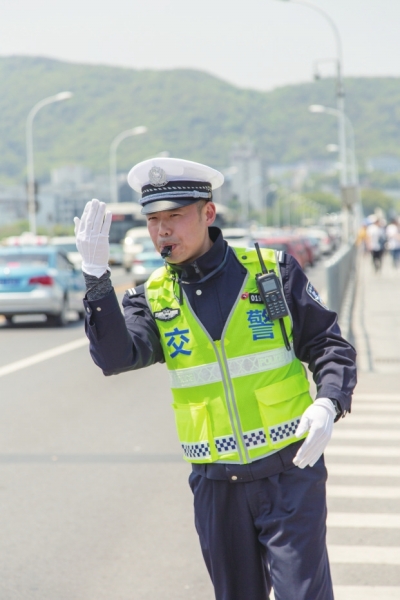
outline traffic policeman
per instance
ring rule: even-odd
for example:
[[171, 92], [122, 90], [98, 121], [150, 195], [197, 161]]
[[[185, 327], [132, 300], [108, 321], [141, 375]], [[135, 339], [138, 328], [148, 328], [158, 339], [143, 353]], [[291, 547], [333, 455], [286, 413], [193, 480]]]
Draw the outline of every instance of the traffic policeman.
[[[107, 376], [164, 362], [169, 372], [177, 431], [185, 460], [193, 464], [189, 482], [194, 495], [195, 522], [204, 558], [218, 600], [267, 600], [272, 586], [277, 600], [333, 600], [333, 593], [326, 544], [326, 471], [322, 454], [330, 438], [334, 421], [349, 412], [356, 379], [354, 348], [341, 337], [336, 314], [328, 309], [293, 257], [262, 248], [260, 258], [254, 249], [233, 249], [224, 241], [221, 231], [213, 225], [217, 211], [211, 195], [223, 182], [222, 174], [208, 166], [173, 158], [153, 158], [136, 165], [128, 175], [128, 183], [142, 195], [140, 202], [154, 246], [165, 258], [165, 266], [155, 271], [144, 285], [128, 290], [123, 299], [123, 316], [111, 283], [108, 261], [108, 235], [111, 219], [104, 203], [92, 199], [86, 206], [81, 219], [75, 218], [76, 241], [87, 285], [85, 325], [92, 358]], [[277, 321], [268, 311], [255, 279], [262, 270], [261, 260], [266, 271], [275, 274], [284, 316]], [[312, 400], [303, 362], [307, 364], [317, 387], [316, 399]]]

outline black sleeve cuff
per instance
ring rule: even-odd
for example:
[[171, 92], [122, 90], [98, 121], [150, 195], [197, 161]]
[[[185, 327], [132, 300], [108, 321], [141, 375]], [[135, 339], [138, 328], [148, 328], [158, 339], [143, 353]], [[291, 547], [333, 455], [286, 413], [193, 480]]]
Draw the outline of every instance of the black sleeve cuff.
[[94, 301], [99, 300], [103, 298], [108, 295], [112, 288], [112, 285], [110, 277], [110, 273], [108, 270], [99, 278], [88, 274], [84, 272], [83, 273], [85, 280], [87, 290], [86, 293], [86, 298], [90, 301]]

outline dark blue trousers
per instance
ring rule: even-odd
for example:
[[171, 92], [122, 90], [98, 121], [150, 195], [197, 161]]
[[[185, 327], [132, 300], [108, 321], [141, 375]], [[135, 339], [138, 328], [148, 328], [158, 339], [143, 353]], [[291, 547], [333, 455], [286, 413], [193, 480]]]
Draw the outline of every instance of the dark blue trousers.
[[[189, 478], [189, 482], [194, 495], [195, 521], [205, 562], [214, 586], [216, 600], [268, 600], [272, 583], [276, 600], [333, 600], [333, 592], [326, 546], [326, 470], [322, 456], [315, 466], [302, 469], [291, 465], [277, 474], [251, 480], [247, 477], [231, 479], [236, 466], [222, 467], [228, 474], [226, 479], [208, 478], [214, 474], [211, 467], [208, 474], [196, 464]], [[250, 468], [242, 465], [236, 469]]]

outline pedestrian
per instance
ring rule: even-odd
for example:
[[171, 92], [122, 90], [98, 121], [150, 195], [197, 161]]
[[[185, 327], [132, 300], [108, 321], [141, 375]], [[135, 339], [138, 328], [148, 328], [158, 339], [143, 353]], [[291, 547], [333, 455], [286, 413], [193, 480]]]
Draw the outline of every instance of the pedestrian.
[[400, 261], [400, 230], [397, 218], [393, 218], [386, 228], [387, 247], [392, 257], [392, 263], [394, 268], [398, 268]]
[[385, 247], [386, 238], [385, 231], [382, 220], [377, 215], [371, 215], [370, 219], [370, 223], [367, 228], [366, 235], [366, 239], [367, 247], [371, 255], [373, 266], [376, 272], [380, 271], [382, 266], [382, 259]]
[[[326, 543], [326, 470], [322, 453], [330, 439], [334, 422], [350, 411], [351, 397], [356, 380], [354, 348], [341, 337], [336, 314], [328, 309], [293, 257], [282, 252], [262, 248], [262, 259], [266, 268], [264, 298], [255, 279], [263, 270], [255, 248], [232, 249], [224, 240], [221, 230], [213, 226], [217, 211], [211, 193], [223, 183], [223, 174], [207, 166], [174, 158], [154, 158], [134, 166], [128, 176], [129, 185], [142, 194], [140, 202], [154, 246], [165, 259], [165, 266], [155, 271], [144, 285], [129, 289], [123, 298], [123, 316], [111, 283], [108, 262], [108, 233], [111, 217], [104, 204], [94, 199], [86, 205], [81, 219], [75, 218], [76, 241], [88, 290], [85, 298], [86, 326], [92, 358], [107, 376], [165, 361], [170, 375], [177, 432], [186, 462], [193, 463], [189, 481], [194, 497], [195, 522], [205, 562], [218, 600], [267, 600], [273, 585], [276, 600], [333, 600], [333, 593]], [[307, 363], [318, 389], [313, 402], [303, 363]], [[263, 303], [270, 288], [273, 299]]]
[[356, 241], [356, 245], [361, 248], [363, 254], [367, 254], [367, 228], [368, 224], [364, 222], [358, 231]]

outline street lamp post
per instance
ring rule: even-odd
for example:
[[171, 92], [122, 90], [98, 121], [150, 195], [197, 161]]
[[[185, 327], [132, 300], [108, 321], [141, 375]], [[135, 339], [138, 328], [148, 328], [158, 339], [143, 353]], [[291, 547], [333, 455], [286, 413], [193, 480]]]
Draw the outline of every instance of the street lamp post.
[[[359, 185], [358, 166], [356, 154], [355, 140], [354, 127], [349, 117], [343, 112], [344, 122], [345, 120], [349, 134], [351, 165], [350, 171], [351, 175], [348, 179], [347, 196], [350, 194], [351, 204], [355, 205], [357, 217], [360, 220], [360, 208]], [[309, 105], [309, 111], [313, 113], [324, 113], [338, 118], [338, 109], [322, 106], [324, 105]], [[345, 167], [347, 171], [347, 165], [341, 165], [341, 169], [342, 171]], [[349, 227], [348, 218], [345, 226]], [[355, 223], [356, 227], [361, 223]], [[347, 239], [348, 237], [349, 231], [347, 231]], [[350, 201], [348, 197], [346, 201]]]
[[120, 143], [125, 139], [129, 137], [143, 134], [148, 131], [147, 127], [143, 126], [138, 126], [130, 129], [125, 130], [116, 136], [112, 142], [110, 146], [109, 163], [110, 161], [110, 190], [111, 202], [115, 203], [118, 202], [118, 195], [117, 172], [117, 149]]
[[[358, 167], [356, 158], [354, 128], [350, 119], [345, 113], [344, 115], [344, 120], [347, 126], [349, 132], [351, 167], [350, 171], [351, 177], [347, 176], [348, 183], [354, 186], [358, 186]], [[320, 105], [311, 105], [308, 110], [312, 113], [323, 113], [328, 114], [334, 116], [338, 118], [339, 111], [337, 109]], [[327, 148], [329, 151], [333, 151], [336, 149], [335, 145], [329, 144]], [[342, 169], [345, 168], [342, 164]]]
[[[321, 8], [308, 0], [282, 0], [285, 1], [306, 6], [319, 13], [329, 24], [334, 34], [337, 52], [336, 67], [337, 65], [337, 91], [336, 95], [337, 99], [338, 136], [339, 154], [339, 159], [343, 166], [340, 172], [340, 181], [343, 195], [348, 184], [347, 157], [345, 126], [345, 113], [344, 88], [342, 72], [342, 66], [343, 62], [342, 53], [342, 44], [338, 28], [332, 18]], [[344, 206], [345, 214], [345, 221], [348, 222], [348, 210]]]
[[33, 106], [28, 115], [26, 125], [26, 140], [27, 162], [27, 181], [28, 203], [29, 229], [31, 233], [36, 234], [36, 216], [35, 193], [35, 179], [33, 153], [33, 120], [39, 110], [49, 104], [65, 100], [72, 97], [73, 93], [68, 91], [64, 91], [53, 96], [47, 97]]

